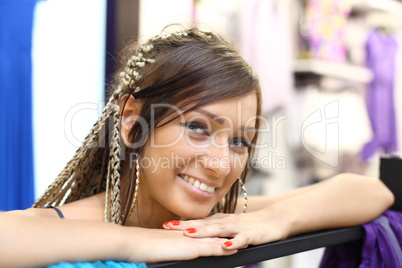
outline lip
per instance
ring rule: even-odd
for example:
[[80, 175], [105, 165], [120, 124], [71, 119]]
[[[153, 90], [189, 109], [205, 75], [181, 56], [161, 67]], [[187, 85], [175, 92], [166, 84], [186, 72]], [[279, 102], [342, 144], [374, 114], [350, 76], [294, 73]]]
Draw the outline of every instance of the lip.
[[[197, 180], [209, 186], [215, 187], [215, 191], [212, 193], [204, 191], [196, 187], [190, 183], [186, 181], [178, 175], [177, 176], [177, 177], [181, 183], [183, 183], [190, 191], [198, 196], [205, 198], [207, 198], [212, 197], [219, 187], [218, 187], [214, 184], [209, 183], [204, 180], [200, 179], [196, 177], [190, 176]], [[186, 175], [190, 177], [188, 174], [185, 174], [181, 173], [181, 175]]]
[[208, 186], [215, 187], [213, 188], [217, 189], [221, 187], [216, 184], [209, 182], [204, 179], [197, 177], [184, 173], [181, 173], [176, 176], [181, 177], [178, 175], [184, 175], [182, 176], [187, 175], [189, 177], [191, 177], [195, 179], [196, 180], [200, 181], [200, 183], [203, 183], [207, 185]]

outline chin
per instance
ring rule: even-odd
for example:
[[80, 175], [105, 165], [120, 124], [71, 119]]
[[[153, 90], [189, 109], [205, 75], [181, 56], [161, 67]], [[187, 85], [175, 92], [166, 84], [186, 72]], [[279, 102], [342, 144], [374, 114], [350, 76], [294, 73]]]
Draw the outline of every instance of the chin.
[[205, 218], [210, 215], [212, 208], [211, 209], [203, 211], [200, 211], [196, 213], [195, 213], [194, 209], [193, 211], [181, 211], [175, 215], [177, 215], [185, 219], [192, 220], [201, 219]]

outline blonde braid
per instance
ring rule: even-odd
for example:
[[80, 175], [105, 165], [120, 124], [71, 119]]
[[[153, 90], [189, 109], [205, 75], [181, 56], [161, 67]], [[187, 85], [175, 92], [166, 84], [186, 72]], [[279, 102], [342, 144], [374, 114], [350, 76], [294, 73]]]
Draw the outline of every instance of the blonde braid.
[[[120, 155], [121, 149], [120, 145], [119, 114], [118, 106], [116, 106], [115, 112], [112, 112], [113, 124], [113, 128], [112, 141], [111, 148], [109, 154], [109, 162], [108, 173], [106, 183], [105, 213], [105, 221], [114, 223], [121, 224], [120, 217], [115, 215], [119, 214], [119, 210], [114, 209], [120, 206]], [[111, 212], [110, 210], [110, 206], [111, 206]], [[111, 205], [109, 205], [110, 201]]]
[[143, 67], [148, 63], [155, 63], [154, 59], [145, 58], [143, 54], [143, 53], [147, 53], [152, 50], [154, 46], [151, 44], [147, 44], [141, 47], [140, 47], [139, 51], [137, 55], [133, 55], [127, 62], [126, 66], [122, 72], [120, 72], [120, 80], [125, 86], [134, 90], [134, 94], [141, 90], [139, 86], [135, 87], [135, 82], [139, 82], [138, 81], [141, 77], [139, 73], [139, 69]]
[[115, 94], [114, 94], [105, 107], [100, 117], [91, 129], [80, 148], [76, 152], [72, 158], [67, 164], [55, 180], [33, 206], [34, 207], [56, 206], [61, 204], [66, 197], [66, 200], [73, 201], [65, 195], [71, 185], [74, 184], [73, 188], [77, 190], [75, 191], [71, 190], [69, 196], [76, 196], [79, 192], [79, 179], [73, 180], [73, 178], [79, 177], [84, 180], [84, 175], [77, 173], [77, 169], [79, 168], [82, 161], [88, 160], [87, 158], [90, 153], [88, 149], [92, 146], [94, 141], [99, 141], [99, 131], [104, 126], [106, 121], [110, 116], [111, 107], [115, 107], [117, 102], [116, 94], [120, 94], [123, 88], [119, 87]]
[[[120, 180], [121, 176], [120, 163], [120, 156], [121, 152], [120, 141], [121, 138], [120, 133], [119, 111], [117, 107], [113, 114], [114, 121], [113, 128], [112, 145], [110, 153], [108, 174], [106, 184], [105, 213], [105, 221], [110, 221], [117, 224], [122, 224], [121, 215]], [[136, 93], [142, 89], [135, 85], [141, 77], [139, 70], [149, 63], [155, 63], [154, 59], [145, 58], [143, 53], [147, 53], [153, 49], [153, 44], [145, 44], [138, 49], [138, 54], [131, 57], [127, 62], [126, 66], [122, 72], [120, 72], [120, 80], [123, 85], [135, 93]]]

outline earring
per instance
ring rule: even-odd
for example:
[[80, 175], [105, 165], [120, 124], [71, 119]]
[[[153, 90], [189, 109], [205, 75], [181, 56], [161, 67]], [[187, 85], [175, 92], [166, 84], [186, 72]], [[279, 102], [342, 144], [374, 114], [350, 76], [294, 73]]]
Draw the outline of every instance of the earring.
[[136, 162], [136, 173], [135, 186], [133, 202], [132, 202], [129, 213], [127, 219], [131, 215], [135, 207], [135, 205], [137, 201], [139, 187], [140, 179], [139, 162], [139, 158], [137, 155]]
[[247, 191], [245, 185], [240, 178], [239, 176], [238, 181], [240, 184], [243, 191], [244, 199], [243, 213], [246, 213], [248, 201]]

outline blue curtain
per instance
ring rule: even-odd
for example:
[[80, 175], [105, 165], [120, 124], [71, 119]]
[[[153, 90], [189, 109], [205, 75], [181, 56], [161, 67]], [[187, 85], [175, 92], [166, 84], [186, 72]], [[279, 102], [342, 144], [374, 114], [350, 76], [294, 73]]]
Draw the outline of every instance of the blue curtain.
[[32, 111], [32, 83], [31, 78], [32, 74], [31, 57], [33, 15], [36, 0], [0, 0], [0, 210], [24, 209], [30, 207], [34, 200], [33, 163]]

